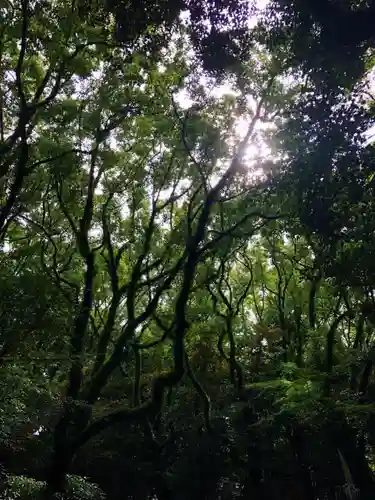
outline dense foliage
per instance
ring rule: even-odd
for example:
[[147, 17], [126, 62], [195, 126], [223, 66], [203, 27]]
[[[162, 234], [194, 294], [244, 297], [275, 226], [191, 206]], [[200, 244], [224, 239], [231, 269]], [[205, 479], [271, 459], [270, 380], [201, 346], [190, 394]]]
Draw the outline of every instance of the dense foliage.
[[242, 2], [223, 0], [150, 1], [6, 0], [0, 4], [0, 457], [0, 497], [5, 499], [30, 498], [170, 500], [249, 498], [269, 500], [373, 499], [375, 495], [375, 378], [375, 236], [374, 74], [375, 2], [338, 1]]

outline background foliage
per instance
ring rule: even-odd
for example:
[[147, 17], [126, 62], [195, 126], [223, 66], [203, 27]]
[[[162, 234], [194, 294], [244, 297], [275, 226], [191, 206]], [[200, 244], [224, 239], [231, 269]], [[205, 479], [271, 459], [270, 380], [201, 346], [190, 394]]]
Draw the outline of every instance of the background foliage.
[[375, 323], [374, 212], [374, 2], [273, 1], [265, 2], [206, 1], [6, 1], [0, 4], [0, 490], [1, 498], [132, 499], [334, 499], [374, 499], [374, 327]]

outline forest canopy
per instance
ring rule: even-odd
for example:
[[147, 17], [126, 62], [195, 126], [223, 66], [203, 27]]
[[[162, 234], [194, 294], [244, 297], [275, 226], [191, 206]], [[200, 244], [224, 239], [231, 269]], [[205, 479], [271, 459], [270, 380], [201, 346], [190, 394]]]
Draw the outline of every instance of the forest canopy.
[[0, 474], [0, 499], [212, 500], [243, 499], [272, 500], [375, 499], [375, 152], [375, 1], [138, 0], [3, 0], [0, 4]]

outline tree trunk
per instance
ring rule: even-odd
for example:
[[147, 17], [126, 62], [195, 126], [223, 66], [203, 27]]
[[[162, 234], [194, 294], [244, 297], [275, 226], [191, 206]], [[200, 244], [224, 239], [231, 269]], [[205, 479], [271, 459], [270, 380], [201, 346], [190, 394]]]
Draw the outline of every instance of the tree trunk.
[[[364, 315], [362, 314], [359, 318], [356, 328], [356, 336], [353, 345], [353, 350], [358, 358], [358, 352], [360, 347], [362, 346], [364, 333]], [[360, 370], [357, 363], [357, 359], [351, 365], [350, 388], [354, 392], [357, 388], [357, 379]]]
[[331, 431], [335, 446], [342, 454], [347, 464], [355, 486], [360, 492], [360, 500], [373, 500], [375, 497], [375, 478], [373, 473], [368, 464], [365, 454], [365, 449], [363, 439], [359, 444], [355, 430], [351, 429], [343, 420], [340, 424], [336, 423]]
[[47, 487], [46, 488], [46, 500], [51, 498], [54, 493], [64, 493], [66, 486], [66, 477], [72, 460], [72, 456], [68, 452], [67, 450], [61, 450], [55, 449], [53, 453], [51, 464], [48, 473], [46, 480]]
[[165, 477], [161, 474], [159, 474], [156, 479], [155, 482], [155, 486], [154, 488], [155, 494], [158, 500], [173, 500], [174, 496], [172, 492], [168, 486]]
[[270, 500], [266, 492], [263, 475], [261, 449], [256, 437], [249, 435], [251, 444], [249, 445], [248, 452], [247, 469], [242, 492], [241, 498], [245, 499], [249, 499], [253, 498], [259, 500]]
[[359, 393], [364, 394], [367, 392], [368, 387], [372, 373], [373, 367], [373, 362], [372, 360], [368, 360], [363, 371], [361, 379], [359, 386]]
[[49, 494], [65, 492], [66, 477], [75, 454], [76, 450], [73, 443], [75, 439], [83, 431], [90, 421], [91, 415], [91, 406], [77, 402], [71, 404], [67, 404], [59, 421], [54, 430], [54, 445], [50, 465], [47, 471], [46, 484], [47, 482], [47, 493]]
[[361, 500], [373, 500], [375, 497], [375, 483], [374, 476], [370, 468], [366, 459], [365, 455], [357, 449], [356, 450], [352, 450], [352, 454], [350, 456], [350, 450], [345, 453], [344, 457], [348, 464], [349, 469], [352, 475], [355, 486], [360, 490], [360, 496]]
[[289, 429], [288, 436], [289, 442], [292, 450], [296, 468], [300, 471], [301, 482], [304, 492], [304, 499], [309, 500], [315, 500], [317, 496], [311, 480], [309, 465], [306, 460], [304, 442], [303, 436], [301, 432], [295, 424]]

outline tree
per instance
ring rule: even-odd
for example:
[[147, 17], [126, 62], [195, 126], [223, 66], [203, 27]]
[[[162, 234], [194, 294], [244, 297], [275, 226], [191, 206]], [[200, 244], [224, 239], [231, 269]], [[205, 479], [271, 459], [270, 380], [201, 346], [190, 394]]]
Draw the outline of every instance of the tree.
[[[0, 305], [2, 394], [0, 454], [9, 474], [2, 473], [0, 480], [17, 495], [32, 490], [48, 499], [54, 494], [101, 495], [97, 488], [77, 478], [87, 477], [112, 498], [279, 498], [313, 499], [360, 493], [363, 498], [373, 498], [373, 258], [373, 146], [363, 139], [374, 119], [369, 74], [372, 33], [365, 27], [373, 6], [349, 9], [334, 1], [331, 6], [271, 2], [251, 32], [247, 25], [244, 3], [177, 2], [131, 3], [25, 2], [3, 8], [1, 67], [1, 156], [2, 172]], [[353, 37], [340, 27], [338, 39], [346, 41], [351, 69], [341, 66], [342, 52], [331, 35], [326, 7], [364, 29]], [[217, 87], [223, 84], [232, 88], [220, 94]]]

